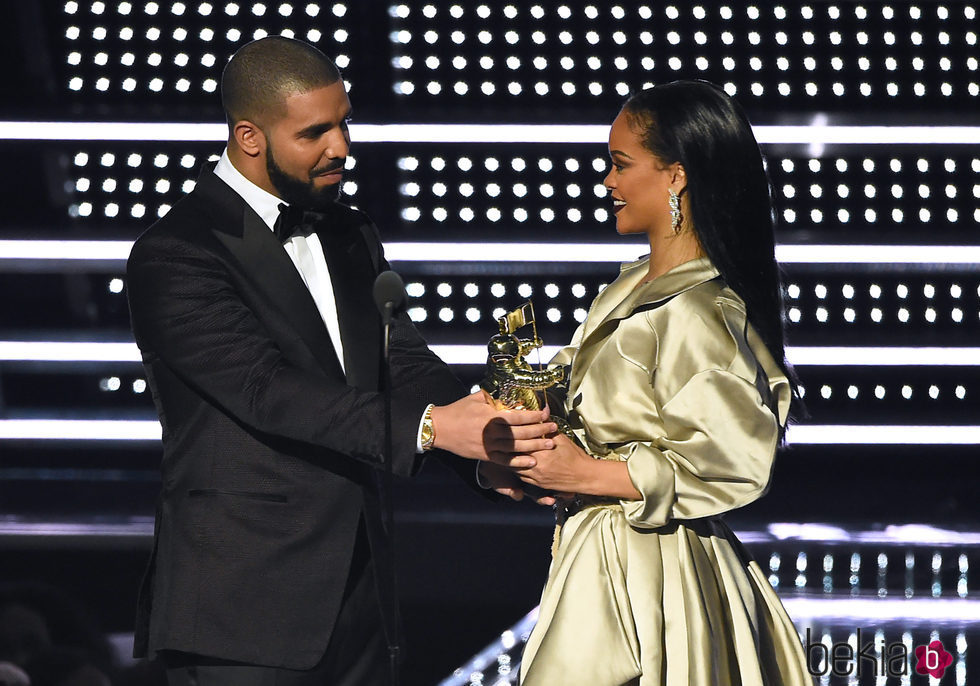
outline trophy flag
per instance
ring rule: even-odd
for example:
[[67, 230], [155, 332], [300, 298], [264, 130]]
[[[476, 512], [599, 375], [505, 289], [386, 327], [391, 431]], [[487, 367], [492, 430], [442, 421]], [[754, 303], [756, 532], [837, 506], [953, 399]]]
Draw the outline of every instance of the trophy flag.
[[515, 332], [526, 325], [531, 324], [534, 330], [534, 337], [537, 339], [536, 324], [532, 301], [528, 301], [515, 309], [498, 318], [501, 334], [511, 334]]

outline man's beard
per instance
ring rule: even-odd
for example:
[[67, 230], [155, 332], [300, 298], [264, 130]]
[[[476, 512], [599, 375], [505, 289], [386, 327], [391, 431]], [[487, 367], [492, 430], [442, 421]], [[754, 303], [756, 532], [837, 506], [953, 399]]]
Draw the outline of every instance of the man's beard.
[[315, 187], [313, 179], [309, 177], [306, 181], [288, 174], [276, 163], [271, 145], [267, 149], [267, 171], [270, 181], [282, 200], [291, 205], [313, 210], [324, 209], [337, 200], [341, 189], [341, 183], [327, 185], [319, 189]]

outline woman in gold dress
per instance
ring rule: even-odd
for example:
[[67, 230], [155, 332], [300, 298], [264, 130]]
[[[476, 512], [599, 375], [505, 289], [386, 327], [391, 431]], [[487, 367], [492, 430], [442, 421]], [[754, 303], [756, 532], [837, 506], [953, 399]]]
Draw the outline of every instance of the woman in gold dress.
[[812, 684], [797, 631], [763, 573], [721, 518], [723, 514], [765, 494], [794, 392], [786, 367], [770, 191], [761, 153], [743, 111], [721, 89], [703, 82], [676, 82], [647, 89], [630, 98], [611, 126], [608, 146], [613, 166], [603, 183], [611, 193], [619, 234], [647, 234], [651, 254], [622, 268], [619, 277], [597, 296], [586, 320], [552, 363], [570, 366], [564, 410], [578, 443], [557, 435], [555, 449], [534, 454], [536, 466], [518, 472], [524, 482], [561, 494], [559, 532], [536, 626], [526, 646], [521, 669], [522, 686], [680, 686], [797, 686]]

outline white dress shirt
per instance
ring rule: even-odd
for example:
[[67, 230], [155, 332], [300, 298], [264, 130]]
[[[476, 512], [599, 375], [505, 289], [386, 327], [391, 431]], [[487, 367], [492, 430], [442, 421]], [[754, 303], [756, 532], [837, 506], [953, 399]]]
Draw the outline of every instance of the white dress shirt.
[[[330, 275], [318, 236], [314, 233], [307, 236], [295, 235], [286, 242], [283, 247], [299, 273], [312, 297], [329, 334], [342, 369], [346, 371], [344, 365], [343, 345], [340, 333], [338, 313]], [[256, 185], [239, 172], [230, 161], [226, 149], [222, 154], [214, 170], [215, 175], [231, 187], [258, 215], [272, 231], [279, 214], [279, 205], [287, 203]]]
[[[307, 236], [297, 235], [288, 240], [283, 246], [307, 287], [326, 326], [342, 369], [346, 372], [344, 364], [343, 345], [340, 333], [338, 313], [330, 275], [318, 236], [314, 233]], [[256, 185], [239, 172], [231, 162], [225, 148], [213, 172], [242, 198], [272, 231], [279, 214], [279, 205], [287, 203]], [[420, 421], [417, 436], [416, 449], [419, 454], [423, 452], [421, 441], [423, 419]]]

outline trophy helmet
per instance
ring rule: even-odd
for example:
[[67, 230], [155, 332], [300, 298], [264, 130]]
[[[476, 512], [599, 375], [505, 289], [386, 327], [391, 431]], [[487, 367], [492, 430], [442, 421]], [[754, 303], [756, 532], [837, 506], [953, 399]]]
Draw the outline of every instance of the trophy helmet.
[[519, 338], [512, 334], [497, 334], [490, 338], [488, 342], [488, 352], [491, 359], [498, 356], [503, 356], [511, 358], [520, 356], [521, 347]]

